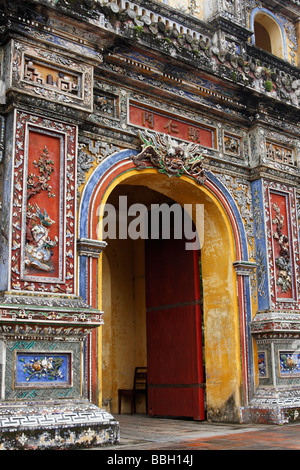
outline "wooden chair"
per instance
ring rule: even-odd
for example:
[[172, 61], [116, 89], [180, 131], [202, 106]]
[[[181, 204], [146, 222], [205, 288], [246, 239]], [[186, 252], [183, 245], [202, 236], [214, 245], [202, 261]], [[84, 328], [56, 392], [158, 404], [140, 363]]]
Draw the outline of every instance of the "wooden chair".
[[136, 396], [139, 395], [144, 394], [145, 396], [146, 412], [148, 412], [147, 388], [147, 367], [136, 367], [135, 369], [133, 387], [132, 389], [118, 389], [119, 414], [121, 414], [121, 407], [122, 397], [128, 397], [130, 400], [131, 410], [131, 414], [136, 413]]

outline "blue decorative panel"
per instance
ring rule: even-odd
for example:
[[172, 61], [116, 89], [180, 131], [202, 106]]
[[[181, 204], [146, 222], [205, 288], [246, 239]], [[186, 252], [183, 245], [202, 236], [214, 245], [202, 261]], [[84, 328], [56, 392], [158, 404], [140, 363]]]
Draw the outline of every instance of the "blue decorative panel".
[[300, 377], [300, 354], [299, 352], [287, 351], [279, 351], [278, 354], [279, 354], [279, 358], [280, 376], [283, 377]]
[[54, 352], [56, 353], [26, 352], [17, 351], [15, 358], [15, 387], [26, 387], [30, 386], [35, 387], [54, 387], [71, 386], [71, 353], [62, 352], [62, 353]]
[[266, 351], [260, 351], [262, 352], [258, 352], [258, 364], [259, 378], [267, 378], [268, 376], [267, 358], [267, 354]]
[[267, 253], [265, 238], [264, 206], [262, 187], [262, 182], [258, 180], [252, 183], [253, 209], [255, 242], [256, 252], [257, 274], [257, 282], [258, 304], [259, 310], [265, 310], [269, 308], [269, 283], [268, 276]]

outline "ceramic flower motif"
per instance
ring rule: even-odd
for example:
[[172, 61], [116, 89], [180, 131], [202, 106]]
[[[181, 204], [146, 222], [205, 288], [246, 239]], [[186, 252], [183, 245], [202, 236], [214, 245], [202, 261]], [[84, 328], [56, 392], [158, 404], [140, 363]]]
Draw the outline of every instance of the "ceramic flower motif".
[[23, 371], [26, 376], [26, 381], [32, 380], [33, 378], [40, 379], [54, 380], [59, 378], [63, 378], [62, 373], [60, 369], [63, 363], [63, 359], [59, 357], [43, 357], [31, 359], [29, 362], [25, 362], [25, 359], [20, 359], [20, 361], [24, 362], [23, 367]]

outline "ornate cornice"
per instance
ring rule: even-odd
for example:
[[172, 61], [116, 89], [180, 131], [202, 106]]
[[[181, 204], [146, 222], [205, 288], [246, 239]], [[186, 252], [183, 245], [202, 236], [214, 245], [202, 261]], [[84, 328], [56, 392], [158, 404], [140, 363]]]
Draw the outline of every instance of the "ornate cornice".
[[237, 274], [243, 276], [252, 276], [257, 266], [257, 264], [253, 262], [245, 261], [241, 260], [243, 261], [237, 261], [233, 263], [234, 268]]
[[[295, 108], [299, 108], [300, 92], [300, 77], [298, 68], [270, 54], [263, 54], [255, 47], [248, 44], [247, 39], [251, 31], [221, 15], [210, 24], [167, 6], [160, 2], [149, 1], [142, 4], [140, 0], [130, 3], [132, 9], [122, 10], [117, 3], [105, 3], [101, 0], [85, 0], [81, 2], [74, 0], [44, 0], [43, 4], [48, 6], [53, 13], [53, 18], [58, 15], [74, 22], [79, 31], [83, 22], [95, 37], [101, 37], [101, 47], [111, 52], [117, 44], [128, 42], [128, 46], [137, 45], [148, 48], [169, 58], [193, 66], [195, 70], [200, 69], [246, 91], [264, 96]], [[41, 2], [22, 2], [22, 6], [14, 1], [12, 9], [6, 12], [7, 30], [17, 28], [20, 23], [22, 32], [32, 39], [35, 33], [40, 39], [46, 40], [46, 34], [49, 18], [44, 14], [40, 14]], [[242, 42], [247, 51], [238, 53], [228, 50], [226, 44], [215, 44], [212, 39], [217, 27], [227, 34], [229, 30], [238, 43]], [[53, 21], [50, 30], [52, 35], [65, 35], [64, 31], [56, 29]], [[142, 16], [134, 11], [132, 5], [143, 6], [144, 12]], [[31, 5], [31, 9], [27, 11], [24, 3]], [[94, 44], [90, 43], [89, 47], [93, 50]]]
[[253, 320], [250, 324], [250, 330], [253, 336], [254, 334], [257, 339], [263, 339], [268, 337], [274, 339], [294, 336], [295, 337], [300, 337], [300, 314], [283, 311], [269, 312], [258, 312]]
[[248, 39], [251, 35], [252, 37], [253, 32], [247, 28], [244, 27], [226, 18], [221, 15], [219, 15], [219, 16], [213, 19], [209, 24], [212, 26], [214, 30], [219, 29], [237, 37], [239, 39], [243, 41], [249, 40]]
[[73, 328], [80, 327], [93, 328], [103, 323], [102, 316], [103, 312], [91, 307], [79, 297], [71, 296], [54, 296], [34, 294], [13, 294], [9, 292], [0, 294], [0, 324], [33, 324], [46, 325], [50, 324], [54, 327], [65, 325], [72, 325]]

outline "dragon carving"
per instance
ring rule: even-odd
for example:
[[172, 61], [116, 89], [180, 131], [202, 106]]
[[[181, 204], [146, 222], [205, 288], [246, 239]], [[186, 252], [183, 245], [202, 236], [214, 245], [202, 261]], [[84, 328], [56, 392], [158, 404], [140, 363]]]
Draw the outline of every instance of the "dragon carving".
[[205, 171], [203, 167], [203, 150], [198, 144], [192, 143], [179, 143], [168, 135], [159, 133], [152, 134], [146, 131], [143, 132], [139, 131], [139, 137], [142, 142], [142, 151], [136, 156], [131, 157], [138, 169], [143, 169], [149, 167], [149, 163], [158, 168], [159, 172], [167, 174], [169, 177], [176, 176], [178, 177], [184, 174], [191, 176], [200, 184], [204, 183], [206, 179]]

